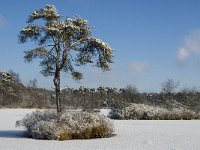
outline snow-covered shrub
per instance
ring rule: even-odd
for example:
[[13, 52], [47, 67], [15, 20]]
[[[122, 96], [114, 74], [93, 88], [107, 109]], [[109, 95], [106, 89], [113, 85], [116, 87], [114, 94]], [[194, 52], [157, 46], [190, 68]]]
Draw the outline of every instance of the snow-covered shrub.
[[184, 108], [176, 108], [169, 110], [159, 107], [151, 106], [143, 104], [141, 104], [131, 103], [130, 105], [122, 109], [113, 109], [110, 114], [109, 117], [113, 119], [131, 119], [138, 120], [136, 119], [143, 120], [178, 120], [182, 119], [186, 120], [193, 119], [198, 119], [200, 118], [199, 115], [192, 111]]
[[27, 135], [30, 137], [37, 139], [52, 139], [59, 140], [80, 139], [101, 138], [108, 137], [113, 133], [114, 129], [113, 130], [113, 125], [109, 118], [104, 117], [106, 116], [95, 114], [96, 113], [80, 112], [64, 112], [58, 115], [57, 115], [55, 111], [51, 110], [52, 111], [37, 111], [27, 115], [21, 120], [16, 122], [17, 127], [18, 126], [25, 126], [27, 129]]
[[56, 132], [53, 130], [56, 130], [54, 125], [55, 125], [56, 120], [57, 116], [56, 111], [50, 110], [46, 111], [37, 111], [30, 113], [32, 114], [28, 114], [21, 120], [16, 122], [16, 126], [23, 126], [27, 128], [27, 130], [26, 135], [30, 137], [41, 139], [45, 138], [48, 139], [53, 139], [55, 138], [53, 134], [50, 134]]
[[181, 107], [182, 108], [175, 108], [170, 111], [169, 115], [169, 119], [172, 120], [187, 120], [196, 119], [200, 119], [200, 114], [199, 114], [195, 112]]

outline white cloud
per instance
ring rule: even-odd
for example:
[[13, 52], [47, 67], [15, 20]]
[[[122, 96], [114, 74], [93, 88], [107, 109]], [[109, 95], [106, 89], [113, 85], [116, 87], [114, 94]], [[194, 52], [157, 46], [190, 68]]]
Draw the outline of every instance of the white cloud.
[[149, 70], [150, 66], [146, 61], [139, 61], [137, 62], [133, 62], [129, 64], [129, 68], [132, 72], [133, 70], [133, 73], [141, 73], [146, 71]]
[[182, 62], [189, 58], [189, 56], [191, 56], [193, 54], [200, 54], [200, 29], [196, 30], [192, 32], [191, 32], [187, 35], [185, 36], [183, 46], [179, 49], [178, 53], [177, 58], [180, 62]]
[[179, 61], [183, 61], [187, 59], [189, 56], [189, 51], [185, 48], [180, 48], [178, 53], [178, 57], [177, 55]]

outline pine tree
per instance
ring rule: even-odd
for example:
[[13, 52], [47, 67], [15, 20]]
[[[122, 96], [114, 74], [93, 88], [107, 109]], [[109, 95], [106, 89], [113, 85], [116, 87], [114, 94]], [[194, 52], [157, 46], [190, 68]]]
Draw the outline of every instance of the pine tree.
[[19, 43], [25, 43], [29, 41], [35, 42], [37, 46], [33, 49], [27, 50], [24, 57], [26, 62], [31, 62], [35, 58], [40, 58], [40, 65], [42, 68], [41, 73], [45, 76], [54, 76], [53, 80], [55, 87], [56, 97], [57, 113], [62, 111], [60, 95], [60, 84], [61, 72], [70, 73], [74, 79], [79, 80], [83, 78], [83, 74], [75, 69], [76, 66], [81, 66], [90, 63], [95, 63], [97, 67], [101, 68], [105, 71], [110, 69], [110, 63], [112, 63], [113, 57], [113, 51], [109, 45], [96, 38], [92, 37], [91, 31], [92, 27], [88, 26], [88, 21], [80, 17], [70, 18], [63, 20], [61, 15], [59, 15], [54, 5], [46, 5], [44, 8], [37, 10], [30, 14], [27, 21], [27, 26], [20, 31], [19, 36]]

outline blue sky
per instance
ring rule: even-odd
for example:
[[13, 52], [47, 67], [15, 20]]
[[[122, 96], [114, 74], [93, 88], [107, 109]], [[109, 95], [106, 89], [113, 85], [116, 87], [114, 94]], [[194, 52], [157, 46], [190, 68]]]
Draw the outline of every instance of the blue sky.
[[168, 78], [173, 79], [180, 82], [180, 89], [184, 87], [192, 88], [193, 87], [200, 88], [200, 0], [123, 0], [58, 0], [53, 1], [31, 0], [2, 0], [0, 3], [0, 71], [6, 71], [11, 69], [18, 73], [25, 84], [31, 79], [37, 78], [39, 87], [49, 88], [53, 87], [52, 78], [45, 78], [40, 73], [40, 69], [37, 62], [26, 64], [23, 59], [23, 51], [28, 49], [34, 47], [34, 43], [18, 44], [18, 40], [17, 36], [19, 32], [26, 24], [26, 19], [31, 12], [42, 7], [47, 4], [51, 4], [55, 5], [59, 13], [66, 17], [72, 17], [79, 15], [88, 20], [90, 25], [94, 27], [93, 32], [93, 36], [99, 38], [103, 41], [107, 42], [114, 50], [114, 64], [112, 64], [112, 70], [107, 73], [93, 67], [84, 67], [80, 69], [84, 72], [84, 79], [79, 82], [75, 81], [68, 75], [62, 75], [62, 86], [77, 87], [81, 86], [96, 87], [100, 86], [125, 87], [128, 85], [135, 85], [141, 91], [153, 92], [160, 91], [161, 83]]

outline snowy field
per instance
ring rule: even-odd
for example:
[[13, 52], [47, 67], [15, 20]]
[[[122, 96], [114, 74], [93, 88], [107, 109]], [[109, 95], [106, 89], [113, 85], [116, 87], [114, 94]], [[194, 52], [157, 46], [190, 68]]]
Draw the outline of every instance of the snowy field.
[[152, 121], [122, 120], [114, 120], [115, 130], [116, 135], [110, 138], [99, 139], [85, 140], [56, 141], [38, 140], [22, 137], [21, 136], [24, 130], [23, 128], [16, 128], [15, 125], [16, 120], [22, 119], [25, 114], [29, 113], [34, 110], [16, 109], [0, 109], [0, 116], [1, 120], [0, 125], [0, 150], [80, 150], [143, 150], [200, 150], [200, 121]]

